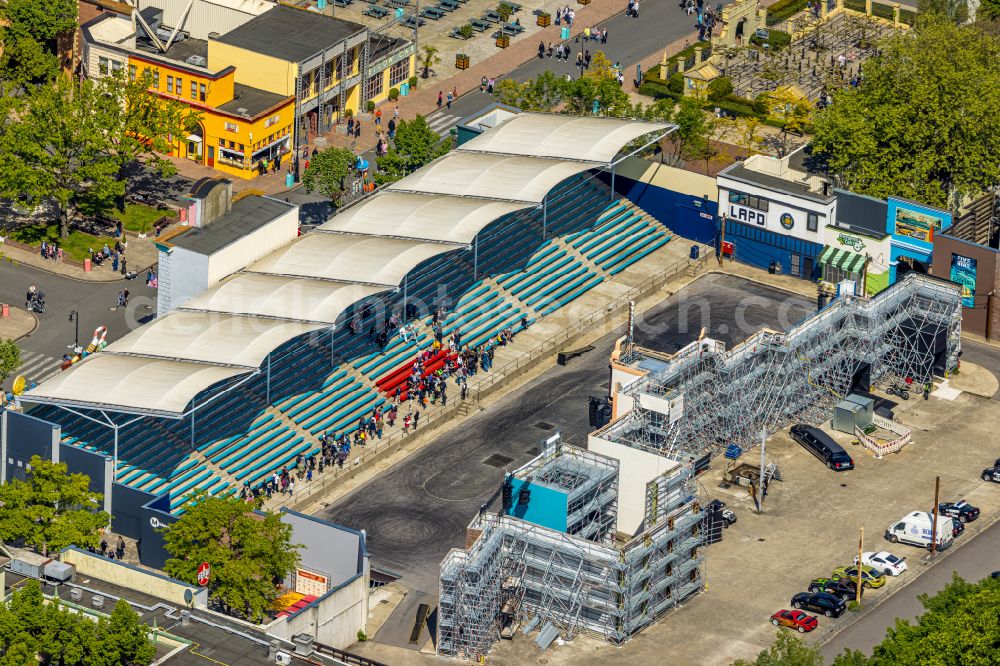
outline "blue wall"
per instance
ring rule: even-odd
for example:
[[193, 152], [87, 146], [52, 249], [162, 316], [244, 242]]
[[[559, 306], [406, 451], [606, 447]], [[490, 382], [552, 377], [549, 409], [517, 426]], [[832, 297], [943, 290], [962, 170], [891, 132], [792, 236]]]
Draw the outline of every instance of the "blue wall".
[[[644, 210], [679, 236], [705, 244], [714, 245], [716, 238], [716, 218], [718, 211], [718, 202], [689, 195], [616, 175], [615, 182], [615, 190]], [[610, 174], [602, 173], [600, 177], [605, 183], [610, 184]]]
[[535, 484], [529, 484], [530, 498], [527, 506], [518, 502], [519, 491], [526, 481], [512, 478], [513, 505], [507, 513], [538, 525], [563, 532], [567, 530], [568, 499], [565, 493], [557, 490]]
[[[886, 230], [891, 236], [890, 270], [889, 283], [895, 283], [897, 276], [897, 264], [900, 257], [909, 257], [921, 262], [929, 267], [932, 257], [934, 236], [948, 229], [952, 224], [952, 215], [947, 211], [918, 204], [888, 196]], [[898, 233], [897, 217], [906, 225], [906, 216], [908, 212], [913, 213], [919, 222], [925, 222], [927, 217], [936, 219], [938, 223], [930, 225], [934, 227], [927, 235], [927, 239], [922, 239], [910, 233]], [[920, 231], [919, 224], [913, 225], [919, 237]]]
[[782, 274], [791, 275], [791, 254], [796, 254], [813, 259], [812, 275], [801, 277], [813, 280], [819, 279], [820, 271], [817, 259], [823, 249], [823, 245], [781, 234], [731, 220], [727, 220], [724, 241], [733, 243], [735, 260], [766, 270], [772, 261], [777, 262], [781, 267]]

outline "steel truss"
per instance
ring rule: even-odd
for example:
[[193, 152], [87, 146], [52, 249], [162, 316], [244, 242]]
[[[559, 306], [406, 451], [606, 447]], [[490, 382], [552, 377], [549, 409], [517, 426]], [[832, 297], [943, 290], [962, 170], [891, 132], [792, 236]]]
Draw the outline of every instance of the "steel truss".
[[[519, 477], [552, 469], [561, 459], [613, 467], [613, 484], [604, 477], [592, 484], [590, 502], [606, 505], [599, 512], [583, 508], [602, 529], [586, 530], [590, 539], [554, 530], [508, 515], [480, 514], [469, 527], [470, 536], [477, 537], [467, 550], [452, 550], [441, 564], [437, 653], [472, 660], [486, 655], [500, 636], [503, 626], [524, 620], [529, 628], [556, 627], [567, 639], [585, 631], [619, 645], [703, 587], [700, 525], [704, 513], [697, 501], [692, 470], [688, 465], [673, 469], [647, 484], [647, 504], [642, 532], [624, 542], [609, 538], [617, 503], [617, 461], [579, 449], [555, 445], [514, 474]], [[575, 489], [585, 486], [576, 479], [569, 482]]]
[[[872, 385], [909, 379], [919, 385], [930, 382], [935, 371], [955, 369], [960, 351], [961, 307], [960, 292], [956, 284], [911, 272], [894, 285], [873, 298], [841, 297], [785, 333], [762, 330], [727, 352], [718, 341], [700, 340], [674, 354], [665, 370], [638, 380], [624, 390], [635, 399], [636, 408], [599, 433], [609, 440], [679, 458], [721, 453], [731, 443], [747, 451], [760, 443], [762, 434], [771, 434], [795, 421], [817, 424], [829, 419], [833, 407], [867, 374]], [[672, 421], [660, 404], [683, 398], [683, 416]]]

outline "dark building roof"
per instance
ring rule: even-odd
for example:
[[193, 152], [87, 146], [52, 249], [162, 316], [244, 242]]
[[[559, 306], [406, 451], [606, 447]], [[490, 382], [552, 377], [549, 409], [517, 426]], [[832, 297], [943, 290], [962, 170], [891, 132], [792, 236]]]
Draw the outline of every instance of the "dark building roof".
[[805, 184], [751, 170], [744, 167], [742, 162], [738, 162], [723, 170], [719, 175], [724, 177], [792, 195], [820, 203], [827, 203], [833, 200], [833, 195], [825, 196], [818, 192], [813, 191]]
[[260, 228], [294, 207], [292, 204], [269, 198], [252, 195], [235, 202], [228, 213], [205, 226], [187, 232], [171, 240], [171, 244], [200, 254], [211, 255], [239, 239]]
[[887, 205], [886, 201], [854, 193], [844, 190], [835, 190], [837, 201], [836, 222], [838, 227], [843, 227], [856, 232], [872, 235], [882, 238], [887, 235], [886, 228]]
[[320, 52], [365, 29], [364, 25], [334, 18], [313, 12], [279, 5], [218, 38], [220, 42], [290, 62], [300, 62]]
[[[288, 98], [286, 96], [237, 83], [234, 86], [234, 99], [217, 107], [220, 111], [237, 115], [245, 113], [247, 117], [252, 118], [279, 104]], [[239, 111], [244, 108], [244, 112]]]

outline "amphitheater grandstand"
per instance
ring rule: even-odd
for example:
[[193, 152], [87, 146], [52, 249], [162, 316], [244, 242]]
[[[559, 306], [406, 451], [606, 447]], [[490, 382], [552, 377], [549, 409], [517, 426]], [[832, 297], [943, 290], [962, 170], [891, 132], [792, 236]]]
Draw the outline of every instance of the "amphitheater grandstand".
[[[376, 407], [385, 405], [406, 382], [416, 354], [432, 345], [431, 313], [445, 307], [444, 334], [461, 331], [463, 345], [477, 346], [495, 339], [505, 328], [546, 317], [665, 245], [672, 237], [664, 226], [613, 192], [614, 164], [674, 130], [669, 124], [539, 114], [521, 114], [335, 216], [322, 225], [24, 394], [33, 415], [61, 425], [63, 442], [112, 457], [115, 482], [156, 495], [169, 494], [171, 510], [180, 513], [195, 489], [215, 494], [237, 491], [245, 482], [255, 486], [301, 454], [316, 454], [322, 433], [353, 431]], [[402, 313], [406, 331], [375, 342], [374, 332], [391, 313]], [[428, 373], [449, 354], [443, 349], [425, 368]], [[596, 176], [609, 171], [612, 189]]]

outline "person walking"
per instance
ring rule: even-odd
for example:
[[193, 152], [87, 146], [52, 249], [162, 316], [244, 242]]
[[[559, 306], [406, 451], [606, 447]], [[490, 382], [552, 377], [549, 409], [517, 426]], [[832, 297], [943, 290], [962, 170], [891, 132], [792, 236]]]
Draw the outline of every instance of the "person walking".
[[439, 91], [437, 98], [437, 109], [441, 109], [443, 102], [443, 91]]
[[452, 92], [447, 93], [447, 101], [446, 103], [448, 111], [452, 108], [452, 104], [454, 97]]

